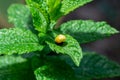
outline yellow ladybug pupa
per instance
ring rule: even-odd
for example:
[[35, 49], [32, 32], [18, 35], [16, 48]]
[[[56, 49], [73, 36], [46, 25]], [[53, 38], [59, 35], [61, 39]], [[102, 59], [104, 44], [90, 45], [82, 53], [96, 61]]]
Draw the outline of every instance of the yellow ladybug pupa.
[[62, 34], [60, 34], [56, 36], [55, 41], [55, 42], [59, 44], [65, 41], [66, 40], [66, 36]]

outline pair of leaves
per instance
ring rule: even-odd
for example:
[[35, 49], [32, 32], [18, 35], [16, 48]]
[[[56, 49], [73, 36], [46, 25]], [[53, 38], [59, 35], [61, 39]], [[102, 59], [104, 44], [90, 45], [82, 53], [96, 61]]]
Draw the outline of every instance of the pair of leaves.
[[75, 9], [81, 6], [82, 6], [87, 3], [93, 1], [91, 0], [26, 0], [26, 1], [30, 8], [32, 14], [33, 24], [36, 29], [37, 30], [41, 32], [45, 32], [49, 29], [53, 29], [53, 28], [56, 23], [56, 22], [61, 16], [66, 15]]
[[[93, 41], [107, 37], [108, 37], [116, 33], [118, 33], [118, 31], [116, 29], [112, 28], [111, 27], [111, 26], [104, 22], [96, 22], [89, 20], [73, 20], [75, 21], [70, 21], [61, 25], [59, 29], [63, 34], [70, 34], [65, 37], [67, 38], [65, 43], [61, 46], [57, 45], [53, 42], [47, 42], [47, 43], [52, 50], [58, 52], [56, 53], [61, 53], [69, 55], [77, 66], [79, 66], [79, 64], [82, 58], [82, 52], [79, 44], [80, 42], [80, 44], [89, 42]], [[72, 37], [71, 37], [72, 35], [75, 38], [74, 40]], [[70, 35], [71, 35], [70, 37], [69, 35]]]
[[[87, 52], [88, 53], [84, 53], [83, 60], [82, 58], [81, 65], [78, 67], [74, 66], [74, 64], [68, 56], [62, 55], [64, 56], [59, 56], [59, 58], [55, 56], [48, 56], [46, 60], [46, 57], [43, 62], [43, 65], [40, 65], [40, 67], [36, 68], [34, 72], [34, 73], [36, 76], [37, 80], [90, 80], [95, 79], [108, 78], [108, 77], [110, 78], [120, 76], [120, 65], [119, 65], [112, 61], [107, 59], [106, 57], [95, 53], [91, 53]], [[36, 63], [33, 63], [33, 67], [34, 65]], [[66, 63], [64, 62], [65, 60], [66, 62]]]

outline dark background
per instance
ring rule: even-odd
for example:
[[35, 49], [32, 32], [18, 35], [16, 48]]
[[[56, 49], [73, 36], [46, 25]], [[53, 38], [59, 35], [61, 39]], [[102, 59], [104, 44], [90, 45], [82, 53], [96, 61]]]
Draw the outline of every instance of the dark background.
[[[105, 21], [113, 27], [120, 31], [120, 0], [94, 0], [94, 1], [82, 7], [77, 9], [73, 12], [69, 14], [70, 15], [64, 17], [60, 19], [59, 23], [62, 23], [72, 19], [72, 20], [77, 19], [91, 19], [97, 21]], [[108, 56], [108, 58], [117, 62], [120, 64], [120, 34], [119, 34], [112, 36], [112, 37], [101, 40], [96, 41], [91, 43], [82, 45], [84, 48], [88, 50], [97, 52], [104, 55]], [[7, 21], [7, 8], [11, 5], [9, 4], [16, 3], [24, 3], [24, 0], [0, 0], [0, 28], [2, 28], [7, 27], [7, 28], [11, 26], [11, 24], [8, 24]], [[120, 80], [120, 78], [114, 78], [112, 79], [103, 79], [106, 80]]]

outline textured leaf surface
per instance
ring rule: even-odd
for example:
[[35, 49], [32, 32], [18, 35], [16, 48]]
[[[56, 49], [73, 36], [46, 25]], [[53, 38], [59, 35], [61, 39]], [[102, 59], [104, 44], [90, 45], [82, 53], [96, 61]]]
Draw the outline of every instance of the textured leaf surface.
[[120, 76], [120, 65], [115, 62], [112, 61], [108, 59], [104, 56], [98, 55], [100, 54], [90, 53], [84, 53], [84, 55], [81, 61], [81, 65], [79, 67], [75, 67], [73, 63], [71, 62], [73, 61], [68, 60], [68, 58], [66, 59], [68, 64], [70, 64], [73, 68], [76, 74], [76, 76], [78, 79], [79, 80], [90, 80], [97, 79], [106, 78], [110, 77], [108, 78], [116, 77]]
[[37, 80], [76, 80], [75, 75], [74, 77], [74, 72], [69, 65], [68, 65], [63, 61], [62, 61], [57, 58], [51, 57], [48, 59], [44, 59], [44, 64], [38, 68], [36, 69], [34, 73], [35, 73], [36, 77]]
[[52, 50], [53, 51], [57, 52], [55, 53], [60, 53], [69, 55], [77, 66], [79, 66], [80, 62], [82, 58], [82, 51], [79, 44], [75, 39], [68, 35], [65, 35], [67, 39], [66, 40], [62, 45], [58, 45], [54, 42], [47, 41], [47, 43]]
[[67, 14], [77, 8], [84, 5], [85, 4], [92, 1], [93, 0], [62, 0], [62, 3], [60, 11], [64, 14], [66, 15]]
[[49, 19], [48, 14], [46, 9], [46, 5], [44, 0], [26, 0], [27, 4], [29, 5], [32, 16], [33, 22], [33, 24], [36, 29], [37, 30], [41, 32], [46, 32], [47, 28], [49, 24]]
[[30, 63], [25, 59], [19, 56], [20, 57], [16, 56], [0, 56], [0, 80], [35, 80], [34, 75], [30, 66]]
[[28, 28], [30, 25], [30, 11], [27, 6], [20, 4], [14, 4], [10, 6], [8, 10], [8, 13], [9, 17], [8, 15], [9, 22], [13, 23], [15, 27], [26, 28]]
[[57, 20], [60, 16], [59, 13], [60, 15], [60, 10], [59, 12], [61, 5], [61, 0], [46, 0], [46, 1], [48, 8], [48, 12], [50, 16], [51, 21], [52, 20], [55, 20], [56, 22], [56, 18]]
[[61, 25], [60, 28], [61, 31], [66, 34], [70, 34], [72, 36], [76, 39], [77, 39], [79, 43], [86, 43], [92, 41], [93, 41], [107, 37], [108, 37], [116, 33], [118, 33], [118, 32], [117, 30], [113, 28], [105, 22], [96, 22], [89, 20], [72, 20], [74, 21], [70, 21]]
[[21, 54], [24, 53], [28, 53], [32, 51], [41, 50], [42, 50], [43, 46], [39, 45], [39, 42], [37, 36], [32, 33], [32, 32], [28, 30], [24, 30], [17, 28], [12, 28], [10, 29], [1, 29], [0, 32], [0, 54], [10, 54], [17, 53]]

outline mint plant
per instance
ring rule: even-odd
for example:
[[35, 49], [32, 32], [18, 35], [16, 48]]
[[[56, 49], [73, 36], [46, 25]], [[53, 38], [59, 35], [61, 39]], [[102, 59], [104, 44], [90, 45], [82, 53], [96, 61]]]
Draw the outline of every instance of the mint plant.
[[[8, 12], [8, 16], [9, 22], [13, 23], [15, 25], [11, 28], [7, 29], [1, 29], [0, 32], [0, 55], [1, 53], [0, 60], [0, 80], [88, 80], [105, 78], [110, 77], [115, 77], [120, 76], [120, 65], [113, 61], [109, 60], [104, 56], [97, 54], [98, 53], [88, 52], [82, 51], [80, 44], [86, 43], [100, 39], [101, 39], [112, 36], [114, 34], [120, 33], [115, 29], [113, 28], [105, 22], [104, 21], [100, 22], [96, 22], [92, 20], [72, 20], [62, 24], [56, 29], [55, 27], [59, 18], [68, 14], [72, 11], [79, 7], [80, 7], [92, 1], [93, 0], [26, 0], [27, 5], [19, 4], [14, 4], [9, 7]], [[64, 37], [59, 36], [57, 35], [61, 35]]]

